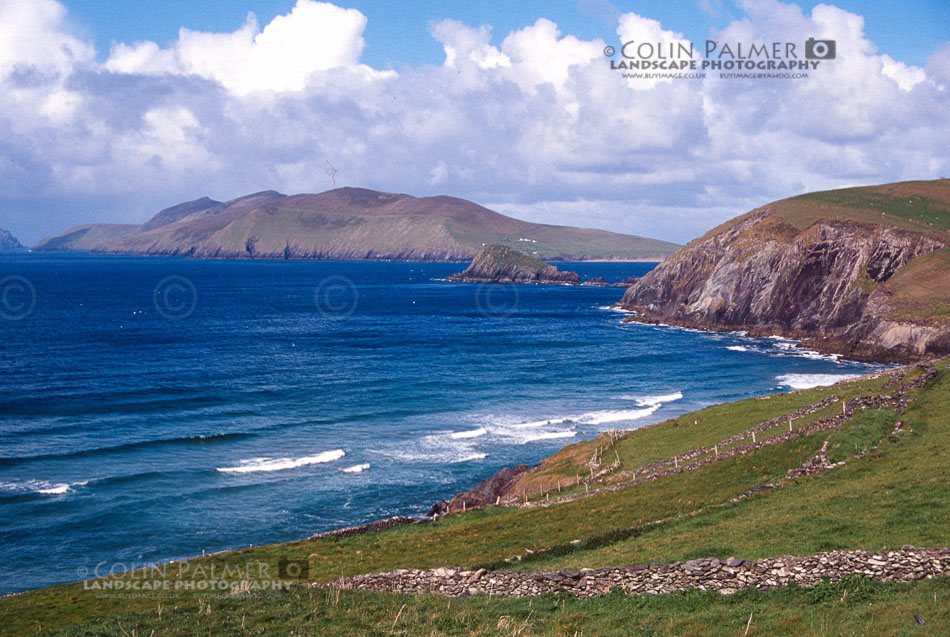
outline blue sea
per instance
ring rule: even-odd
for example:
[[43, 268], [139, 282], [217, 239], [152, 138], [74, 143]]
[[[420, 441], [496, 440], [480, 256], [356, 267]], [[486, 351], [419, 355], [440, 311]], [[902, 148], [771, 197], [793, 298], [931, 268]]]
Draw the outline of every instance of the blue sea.
[[[80, 579], [102, 564], [140, 565], [221, 550], [303, 538], [317, 532], [398, 514], [422, 516], [439, 498], [448, 498], [508, 465], [536, 462], [570, 442], [591, 438], [606, 429], [639, 427], [711, 404], [824, 383], [874, 369], [798, 349], [790, 341], [622, 323], [623, 314], [609, 307], [622, 297], [622, 288], [463, 284], [443, 281], [463, 265], [434, 263], [226, 261], [40, 254], [0, 254], [0, 594]], [[654, 263], [568, 263], [561, 267], [613, 281], [646, 273]]]

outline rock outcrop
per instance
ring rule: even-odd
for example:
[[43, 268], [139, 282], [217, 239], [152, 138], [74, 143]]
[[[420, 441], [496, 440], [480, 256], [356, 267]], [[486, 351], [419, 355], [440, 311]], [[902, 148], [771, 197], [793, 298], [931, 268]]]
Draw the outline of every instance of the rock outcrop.
[[503, 468], [487, 479], [477, 484], [468, 491], [457, 494], [449, 502], [441, 501], [433, 506], [426, 515], [431, 516], [460, 512], [483, 506], [495, 504], [500, 498], [506, 495], [510, 487], [515, 484], [522, 475], [530, 470], [529, 465], [521, 464], [514, 467]]
[[22, 250], [26, 248], [8, 231], [0, 227], [0, 251], [7, 251]]
[[[619, 305], [634, 312], [629, 320], [667, 323], [690, 327], [726, 330], [744, 329], [755, 335], [776, 334], [804, 340], [808, 346], [822, 351], [839, 353], [851, 358], [900, 361], [950, 353], [950, 286], [950, 259], [946, 248], [950, 243], [950, 234], [937, 228], [915, 227], [908, 223], [872, 223], [860, 215], [832, 214], [812, 221], [801, 213], [802, 202], [788, 200], [762, 208], [732, 221], [685, 246], [628, 289]], [[940, 190], [950, 195], [950, 187]]]
[[465, 270], [457, 274], [449, 275], [447, 279], [453, 281], [501, 283], [547, 283], [580, 284], [580, 278], [576, 272], [561, 271], [556, 267], [506, 246], [492, 245], [482, 249]]
[[307, 539], [339, 538], [350, 537], [383, 531], [399, 526], [410, 524], [417, 524], [422, 522], [421, 520], [406, 516], [394, 516], [392, 517], [373, 521], [363, 524], [355, 526], [341, 528], [315, 534]]

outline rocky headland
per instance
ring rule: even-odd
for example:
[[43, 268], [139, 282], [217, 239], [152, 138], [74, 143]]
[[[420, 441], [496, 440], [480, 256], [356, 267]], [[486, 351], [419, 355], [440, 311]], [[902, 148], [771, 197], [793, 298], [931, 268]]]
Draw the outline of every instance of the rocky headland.
[[5, 251], [24, 250], [25, 248], [16, 237], [15, 237], [8, 231], [0, 227], [0, 251]]
[[840, 354], [852, 359], [882, 361], [907, 361], [950, 354], [950, 179], [925, 182], [909, 182], [804, 195], [770, 204], [726, 223], [680, 249], [627, 290], [618, 306], [633, 312], [628, 320], [714, 330], [746, 330], [752, 335], [779, 335], [797, 339], [818, 351]]

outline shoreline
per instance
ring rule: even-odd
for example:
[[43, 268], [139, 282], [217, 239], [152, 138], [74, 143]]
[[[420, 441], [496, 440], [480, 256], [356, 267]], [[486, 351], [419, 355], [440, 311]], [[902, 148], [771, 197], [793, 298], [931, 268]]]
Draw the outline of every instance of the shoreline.
[[[362, 262], [456, 264], [470, 263], [474, 256], [454, 259], [407, 259], [395, 257], [375, 258], [319, 257], [292, 257], [212, 256], [207, 255], [195, 256], [183, 254], [147, 254], [128, 252], [112, 252], [88, 250], [50, 250], [27, 248], [23, 250], [0, 252], [0, 254], [37, 255], [81, 255], [95, 257], [112, 257], [157, 258], [180, 259], [198, 261], [273, 262], [334, 262], [357, 263]], [[670, 255], [662, 256], [612, 259], [608, 258], [598, 258], [550, 259], [545, 262], [554, 263], [659, 263]]]
[[[315, 539], [334, 538], [342, 539], [360, 535], [375, 533], [406, 525], [424, 525], [441, 519], [445, 514], [415, 516], [404, 514], [396, 514], [390, 517], [377, 519], [356, 525], [338, 527], [290, 540], [226, 548], [198, 555], [158, 560], [141, 568], [127, 571], [127, 573], [146, 571], [157, 566], [182, 563], [213, 556], [267, 547], [297, 544]], [[12, 597], [92, 580], [87, 579], [65, 581], [47, 586], [2, 594], [0, 598]], [[829, 386], [858, 382], [863, 380], [880, 377], [892, 370], [874, 370], [856, 377], [843, 379]], [[796, 394], [810, 391], [815, 388], [791, 389], [752, 397], [756, 400], [768, 400], [775, 396]], [[667, 420], [663, 420], [637, 427], [628, 431], [648, 429], [662, 425]], [[555, 451], [550, 457], [559, 453], [574, 443], [570, 443]], [[926, 360], [940, 360], [945, 357], [933, 357]], [[486, 505], [487, 508], [498, 505]]]
[[744, 332], [748, 336], [758, 338], [776, 337], [796, 342], [796, 346], [810, 349], [816, 353], [853, 362], [884, 365], [904, 365], [941, 358], [939, 354], [909, 355], [878, 348], [855, 349], [835, 344], [841, 341], [804, 332], [784, 329], [778, 326], [744, 325], [723, 325], [705, 324], [694, 321], [665, 317], [661, 320], [657, 318], [641, 316], [638, 312], [618, 303], [610, 307], [627, 315], [622, 322], [674, 327], [712, 333]]

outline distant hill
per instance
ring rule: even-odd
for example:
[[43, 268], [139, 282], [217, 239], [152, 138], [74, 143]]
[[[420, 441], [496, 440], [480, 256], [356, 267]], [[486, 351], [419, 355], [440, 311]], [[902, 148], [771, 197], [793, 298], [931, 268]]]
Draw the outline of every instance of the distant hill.
[[222, 203], [206, 197], [162, 210], [142, 226], [106, 225], [81, 226], [40, 242], [34, 249], [217, 258], [314, 259], [384, 259], [460, 261], [472, 259], [484, 245], [498, 244], [517, 248], [535, 258], [551, 260], [634, 259], [660, 259], [672, 253], [678, 246], [668, 242], [599, 230], [531, 223], [508, 217], [466, 200], [446, 196], [416, 197], [357, 188], [341, 188], [318, 194], [283, 195], [273, 191], [260, 192]]
[[0, 227], [0, 251], [22, 250], [26, 248], [8, 231]]
[[808, 340], [810, 346], [856, 358], [907, 360], [929, 355], [950, 353], [950, 179], [916, 181], [811, 193], [772, 203], [727, 222], [685, 246], [629, 288], [620, 304], [636, 313], [632, 320], [669, 323], [709, 329], [745, 329], [757, 334], [779, 334]]

